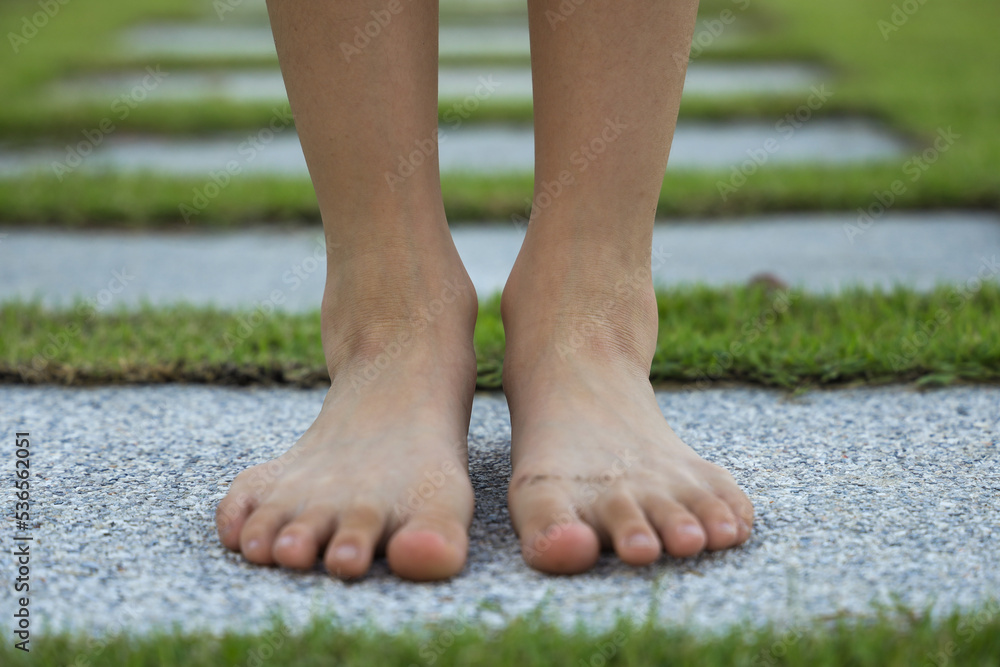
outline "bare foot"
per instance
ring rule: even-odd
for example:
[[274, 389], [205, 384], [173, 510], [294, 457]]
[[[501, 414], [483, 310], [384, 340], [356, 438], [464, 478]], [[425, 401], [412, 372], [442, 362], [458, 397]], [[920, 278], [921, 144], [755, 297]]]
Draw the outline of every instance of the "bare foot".
[[527, 564], [549, 573], [578, 573], [592, 568], [602, 547], [611, 546], [624, 562], [638, 566], [656, 561], [664, 550], [676, 558], [736, 546], [749, 538], [753, 517], [753, 506], [725, 469], [704, 460], [676, 436], [663, 417], [648, 378], [656, 340], [658, 319], [649, 271], [649, 254], [626, 260], [578, 242], [561, 243], [557, 252], [541, 252], [545, 245], [529, 233], [504, 292], [502, 307], [507, 341], [503, 380], [512, 416], [512, 477], [509, 490], [509, 509]]
[[359, 577], [368, 570], [374, 556], [384, 549], [391, 569], [400, 577], [416, 580], [443, 579], [457, 574], [464, 566], [474, 499], [467, 471], [467, 436], [477, 369], [471, 338], [477, 309], [475, 292], [448, 238], [440, 248], [381, 248], [378, 252], [339, 258], [328, 275], [323, 307], [323, 338], [332, 384], [317, 420], [288, 452], [277, 459], [242, 471], [217, 509], [217, 520], [221, 542], [257, 564], [309, 570], [320, 557], [330, 573], [343, 578]]

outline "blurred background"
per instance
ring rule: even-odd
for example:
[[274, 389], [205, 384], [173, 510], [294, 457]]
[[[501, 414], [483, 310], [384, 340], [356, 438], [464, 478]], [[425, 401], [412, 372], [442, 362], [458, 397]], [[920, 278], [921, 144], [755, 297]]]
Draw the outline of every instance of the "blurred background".
[[[0, 92], [0, 298], [12, 323], [26, 320], [13, 314], [79, 311], [106, 317], [145, 306], [152, 317], [181, 303], [231, 312], [257, 312], [263, 324], [224, 357], [243, 351], [257, 362], [290, 346], [285, 342], [253, 342], [275, 322], [271, 313], [310, 313], [318, 308], [324, 261], [317, 205], [288, 108], [263, 0], [108, 0], [96, 7], [67, 0], [6, 1], [0, 7], [5, 42]], [[650, 67], [677, 67], [690, 57], [681, 113], [659, 206], [653, 263], [655, 282], [666, 289], [699, 284], [715, 290], [748, 284], [800, 289], [830, 299], [856, 288], [928, 293], [941, 286], [996, 282], [994, 256], [999, 250], [1000, 52], [991, 32], [997, 8], [982, 0], [963, 0], [958, 5], [849, 1], [835, 9], [784, 0], [704, 0], [690, 53]], [[446, 209], [459, 247], [482, 298], [501, 290], [531, 213], [533, 157], [530, 61], [525, 4], [508, 0], [442, 0], [440, 8], [440, 157]], [[15, 350], [12, 334], [4, 340], [7, 377], [23, 380], [19, 367], [40, 353], [32, 347]], [[377, 38], [382, 26], [361, 21], [344, 56]], [[103, 351], [130, 367], [144, 367], [144, 353], [129, 348]], [[549, 18], [553, 31], [570, 18], [576, 5], [568, 0]], [[77, 364], [58, 352], [35, 364]]]

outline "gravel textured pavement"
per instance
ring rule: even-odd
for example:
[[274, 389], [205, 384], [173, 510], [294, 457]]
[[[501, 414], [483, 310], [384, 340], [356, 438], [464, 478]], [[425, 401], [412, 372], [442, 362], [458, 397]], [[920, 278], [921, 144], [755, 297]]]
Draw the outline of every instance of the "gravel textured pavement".
[[[138, 633], [175, 624], [186, 629], [260, 628], [276, 612], [295, 628], [317, 613], [333, 613], [342, 624], [371, 623], [386, 628], [437, 621], [495, 624], [538, 607], [556, 623], [603, 627], [621, 613], [644, 618], [655, 600], [661, 620], [702, 628], [773, 621], [779, 625], [841, 613], [871, 613], [874, 604], [900, 601], [913, 609], [942, 612], [1000, 598], [1000, 531], [1000, 388], [952, 388], [923, 393], [900, 387], [817, 392], [794, 396], [754, 388], [659, 393], [660, 405], [680, 435], [706, 457], [729, 468], [757, 506], [758, 517], [752, 541], [739, 549], [682, 560], [665, 558], [650, 567], [630, 568], [605, 555], [592, 574], [551, 578], [528, 569], [521, 560], [505, 507], [510, 427], [503, 396], [480, 394], [476, 399], [470, 435], [470, 464], [477, 500], [468, 567], [446, 584], [411, 584], [394, 579], [380, 560], [362, 581], [346, 585], [321, 572], [295, 573], [251, 566], [220, 546], [214, 533], [213, 511], [235, 473], [278, 454], [311, 422], [322, 402], [322, 390], [240, 389], [171, 385], [86, 389], [0, 386], [0, 427], [12, 440], [15, 430], [30, 430], [33, 504], [32, 611], [36, 629], [76, 629], [98, 633], [123, 625]], [[5, 557], [0, 567], [5, 582], [15, 577], [13, 558]], [[13, 484], [4, 484], [4, 515], [13, 504]], [[14, 604], [11, 585], [2, 591], [4, 610]]]

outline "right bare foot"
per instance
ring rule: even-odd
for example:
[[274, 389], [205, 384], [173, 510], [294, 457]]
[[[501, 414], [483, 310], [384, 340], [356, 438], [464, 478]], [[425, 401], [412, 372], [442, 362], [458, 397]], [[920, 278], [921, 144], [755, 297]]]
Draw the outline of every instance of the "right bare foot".
[[221, 542], [253, 563], [312, 569], [320, 556], [330, 573], [347, 579], [364, 575], [378, 551], [384, 550], [391, 570], [403, 578], [418, 580], [444, 579], [459, 573], [465, 564], [474, 498], [467, 471], [467, 436], [476, 377], [476, 363], [472, 337], [477, 309], [475, 292], [449, 238], [440, 238], [428, 248], [401, 243], [343, 257], [331, 257], [323, 306], [323, 342], [332, 382], [317, 420], [287, 453], [270, 462], [250, 468], [238, 475], [216, 511]]

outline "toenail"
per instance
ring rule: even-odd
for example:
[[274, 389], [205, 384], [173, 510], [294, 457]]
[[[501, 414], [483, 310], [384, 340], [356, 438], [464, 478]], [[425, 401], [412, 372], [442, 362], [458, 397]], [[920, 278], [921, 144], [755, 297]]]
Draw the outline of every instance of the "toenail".
[[333, 551], [333, 555], [336, 560], [351, 560], [357, 557], [360, 552], [356, 546], [349, 544], [337, 546]]
[[699, 525], [689, 523], [683, 525], [678, 528], [678, 532], [685, 535], [689, 535], [694, 536], [703, 537], [704, 533], [702, 529]]
[[260, 540], [254, 539], [248, 542], [246, 546], [246, 551], [249, 552], [255, 551], [259, 548], [261, 544]]
[[740, 525], [743, 530], [747, 535], [751, 532], [751, 528], [749, 524], [744, 520], [740, 518]]
[[718, 525], [719, 531], [728, 535], [735, 536], [737, 532], [736, 526], [730, 522], [723, 522]]
[[277, 547], [286, 547], [294, 545], [295, 540], [294, 536], [290, 535], [284, 535], [278, 539], [275, 545]]
[[654, 545], [654, 541], [646, 533], [637, 533], [627, 538], [625, 542], [625, 547], [638, 548], [647, 548]]

